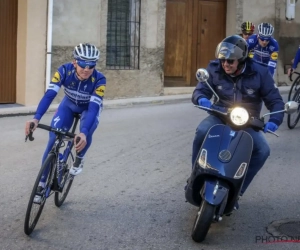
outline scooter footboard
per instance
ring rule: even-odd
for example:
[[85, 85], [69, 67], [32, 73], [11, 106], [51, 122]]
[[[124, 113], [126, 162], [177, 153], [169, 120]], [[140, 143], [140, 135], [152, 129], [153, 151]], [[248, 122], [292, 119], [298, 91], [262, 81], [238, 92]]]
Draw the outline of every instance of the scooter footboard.
[[224, 182], [220, 182], [220, 180], [216, 180], [207, 180], [205, 181], [202, 189], [201, 192], [202, 199], [203, 199], [209, 203], [209, 204], [218, 206], [219, 205], [220, 205], [229, 191], [229, 187]]

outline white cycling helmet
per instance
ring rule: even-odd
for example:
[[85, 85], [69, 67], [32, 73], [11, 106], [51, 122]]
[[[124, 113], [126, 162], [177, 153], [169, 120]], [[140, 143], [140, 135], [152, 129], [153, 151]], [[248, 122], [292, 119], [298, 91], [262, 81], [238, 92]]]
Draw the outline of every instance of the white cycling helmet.
[[85, 44], [80, 43], [79, 45], [75, 46], [73, 53], [74, 59], [79, 60], [89, 61], [96, 62], [99, 60], [100, 54], [100, 53], [96, 46], [93, 45], [88, 43], [83, 43]]
[[274, 27], [269, 23], [262, 23], [258, 25], [258, 28], [259, 36], [266, 37], [271, 37], [274, 31]]

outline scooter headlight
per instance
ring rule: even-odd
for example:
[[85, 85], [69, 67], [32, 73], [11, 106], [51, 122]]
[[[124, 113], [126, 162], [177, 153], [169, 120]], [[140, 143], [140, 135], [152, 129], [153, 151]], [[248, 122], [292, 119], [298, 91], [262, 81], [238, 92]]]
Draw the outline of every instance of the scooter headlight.
[[230, 118], [233, 123], [238, 126], [241, 126], [247, 123], [249, 119], [249, 115], [248, 111], [244, 108], [240, 107], [237, 107], [233, 109], [230, 114]]

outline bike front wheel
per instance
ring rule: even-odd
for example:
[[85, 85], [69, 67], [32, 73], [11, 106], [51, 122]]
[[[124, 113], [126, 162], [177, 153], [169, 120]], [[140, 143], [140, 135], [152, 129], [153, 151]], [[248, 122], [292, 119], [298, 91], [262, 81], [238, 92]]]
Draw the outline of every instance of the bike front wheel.
[[[51, 153], [50, 153], [43, 164], [36, 179], [34, 186], [32, 190], [30, 198], [28, 204], [25, 219], [24, 226], [24, 230], [25, 234], [30, 235], [33, 231], [39, 219], [45, 204], [47, 198], [50, 192], [50, 182], [51, 184], [50, 177], [51, 179], [53, 169], [55, 169], [56, 159], [56, 155]], [[48, 166], [50, 170], [46, 181], [46, 185], [44, 189], [42, 196], [41, 194], [41, 199], [39, 203], [34, 202], [34, 199], [37, 193], [38, 186], [44, 171], [47, 171]]]
[[60, 207], [64, 202], [69, 192], [73, 182], [74, 176], [70, 175], [69, 172], [69, 171], [72, 166], [74, 162], [75, 149], [73, 147], [72, 151], [73, 152], [69, 154], [66, 164], [62, 170], [63, 171], [62, 175], [62, 179], [60, 182], [63, 186], [61, 191], [55, 192], [54, 201], [55, 205], [58, 207]]
[[290, 101], [294, 94], [299, 89], [300, 83], [300, 76], [298, 76], [293, 83], [290, 89], [288, 96], [288, 100]]
[[[292, 114], [288, 114], [287, 120], [287, 124], [290, 129], [296, 128], [295, 127], [297, 124], [300, 118], [299, 106], [297, 111], [298, 112], [296, 112]], [[300, 87], [294, 95], [292, 100], [298, 103], [300, 103]]]

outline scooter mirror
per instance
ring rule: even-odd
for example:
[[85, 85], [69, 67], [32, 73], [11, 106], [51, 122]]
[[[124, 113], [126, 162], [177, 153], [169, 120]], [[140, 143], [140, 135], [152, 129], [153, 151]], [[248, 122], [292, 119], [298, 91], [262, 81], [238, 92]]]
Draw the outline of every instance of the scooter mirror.
[[285, 103], [285, 113], [290, 114], [291, 114], [297, 111], [299, 106], [299, 103], [298, 103], [294, 101], [287, 101], [289, 102]]
[[209, 75], [206, 69], [202, 68], [199, 68], [196, 73], [196, 77], [198, 81], [203, 82], [207, 81], [209, 77]]

